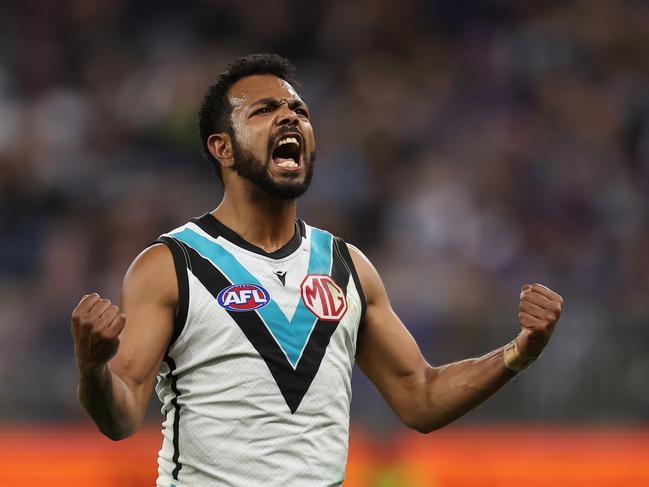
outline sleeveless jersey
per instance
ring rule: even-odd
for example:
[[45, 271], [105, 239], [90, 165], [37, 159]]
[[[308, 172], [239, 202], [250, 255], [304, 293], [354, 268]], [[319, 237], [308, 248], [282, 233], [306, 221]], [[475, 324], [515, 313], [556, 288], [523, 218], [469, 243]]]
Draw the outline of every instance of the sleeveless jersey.
[[172, 340], [160, 369], [156, 391], [163, 405], [163, 444], [159, 454], [157, 487], [270, 486], [337, 486], [342, 483], [347, 459], [352, 370], [358, 330], [365, 308], [365, 298], [345, 242], [297, 219], [295, 236], [286, 246], [270, 254], [247, 242], [208, 213], [162, 236], [158, 241], [166, 243], [172, 252], [179, 288], [179, 300]]

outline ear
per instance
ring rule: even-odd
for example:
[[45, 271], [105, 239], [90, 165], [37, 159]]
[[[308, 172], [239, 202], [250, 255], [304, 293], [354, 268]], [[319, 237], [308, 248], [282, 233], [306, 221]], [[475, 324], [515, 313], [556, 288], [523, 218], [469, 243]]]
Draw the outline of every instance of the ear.
[[207, 140], [207, 147], [210, 153], [225, 167], [231, 167], [234, 163], [231, 139], [230, 135], [226, 133], [211, 134]]

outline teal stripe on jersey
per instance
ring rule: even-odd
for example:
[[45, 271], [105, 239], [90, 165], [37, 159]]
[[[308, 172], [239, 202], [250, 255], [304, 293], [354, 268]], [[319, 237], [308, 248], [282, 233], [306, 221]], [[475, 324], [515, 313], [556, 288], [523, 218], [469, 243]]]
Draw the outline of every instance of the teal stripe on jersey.
[[[286, 355], [291, 364], [295, 369], [314, 326], [317, 321], [317, 317], [307, 309], [301, 298], [290, 322], [275, 301], [271, 297], [270, 302], [265, 306], [256, 310], [271, 332]], [[230, 253], [224, 247], [188, 228], [170, 234], [193, 248], [222, 272], [232, 284], [253, 284], [261, 287], [260, 282]], [[308, 274], [329, 274], [331, 269], [332, 255], [332, 234], [316, 229], [311, 230], [311, 249], [309, 259]]]
[[332, 235], [329, 233], [315, 228], [311, 228], [311, 251], [309, 259], [309, 267], [308, 274], [330, 274], [332, 259]]

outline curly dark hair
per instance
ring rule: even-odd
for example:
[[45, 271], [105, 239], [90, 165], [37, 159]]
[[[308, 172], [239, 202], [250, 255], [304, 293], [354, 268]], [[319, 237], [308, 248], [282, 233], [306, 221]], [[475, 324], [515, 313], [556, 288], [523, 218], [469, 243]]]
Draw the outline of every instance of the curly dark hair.
[[199, 114], [199, 130], [204, 154], [212, 165], [219, 179], [223, 182], [219, 161], [210, 153], [207, 147], [207, 141], [211, 134], [224, 132], [233, 135], [233, 129], [231, 119], [232, 107], [227, 96], [227, 92], [231, 86], [239, 80], [252, 75], [267, 74], [274, 75], [288, 82], [297, 89], [298, 85], [295, 79], [295, 67], [286, 59], [276, 54], [255, 54], [244, 56], [233, 61], [224, 72], [220, 73], [214, 84], [210, 86], [203, 99]]

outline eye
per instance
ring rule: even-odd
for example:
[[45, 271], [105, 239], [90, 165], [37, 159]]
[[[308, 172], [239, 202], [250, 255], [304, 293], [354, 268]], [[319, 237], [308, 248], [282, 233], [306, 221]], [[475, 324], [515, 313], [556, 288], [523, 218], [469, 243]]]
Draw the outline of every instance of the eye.
[[267, 106], [263, 107], [262, 107], [254, 111], [252, 115], [263, 114], [271, 113], [272, 112], [272, 108]]
[[309, 117], [309, 114], [307, 110], [303, 108], [297, 108], [295, 111], [296, 114], [303, 116], [307, 118]]

